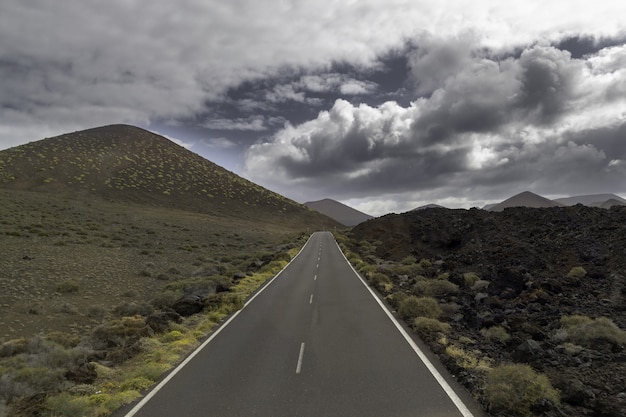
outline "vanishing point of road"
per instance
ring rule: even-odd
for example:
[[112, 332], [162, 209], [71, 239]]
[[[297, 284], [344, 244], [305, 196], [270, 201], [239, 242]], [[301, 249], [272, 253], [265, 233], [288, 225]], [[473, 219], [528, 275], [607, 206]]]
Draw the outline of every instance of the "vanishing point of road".
[[329, 231], [313, 234], [301, 251], [284, 270], [250, 300], [191, 355], [141, 401], [123, 415], [127, 417], [230, 417], [234, 416], [291, 417], [403, 417], [478, 417], [483, 415], [464, 390], [453, 390], [444, 377], [445, 373], [431, 364], [415, 342], [350, 266]]

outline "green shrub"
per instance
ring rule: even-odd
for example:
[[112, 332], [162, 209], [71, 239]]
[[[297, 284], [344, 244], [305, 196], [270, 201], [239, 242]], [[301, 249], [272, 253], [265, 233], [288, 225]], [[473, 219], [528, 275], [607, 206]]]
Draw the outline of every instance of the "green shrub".
[[464, 283], [466, 288], [472, 288], [472, 287], [476, 282], [480, 280], [480, 278], [476, 273], [472, 272], [468, 272], [463, 274]]
[[74, 396], [68, 393], [62, 393], [52, 396], [48, 396], [46, 399], [46, 415], [58, 417], [69, 417], [82, 416], [99, 415], [94, 413], [90, 398], [86, 396]]
[[487, 358], [479, 358], [479, 351], [469, 351], [454, 345], [450, 345], [446, 347], [446, 353], [450, 358], [454, 359], [457, 365], [464, 369], [480, 371], [487, 371], [491, 369], [491, 360]]
[[74, 293], [78, 292], [80, 287], [78, 283], [74, 281], [68, 280], [64, 281], [63, 281], [56, 286], [56, 291], [60, 293], [67, 294]]
[[412, 265], [416, 263], [417, 261], [417, 259], [413, 256], [408, 256], [403, 259], [402, 259], [401, 263], [404, 265]]
[[581, 279], [585, 277], [587, 273], [585, 269], [584, 268], [580, 266], [576, 266], [576, 267], [571, 268], [567, 275], [568, 278], [577, 278]]
[[488, 373], [485, 389], [485, 397], [490, 406], [490, 411], [498, 416], [504, 414], [517, 417], [524, 417], [531, 416], [531, 406], [540, 400], [546, 399], [555, 404], [559, 404], [559, 391], [554, 389], [545, 375], [536, 373], [530, 366], [519, 364], [504, 364], [494, 368]]
[[400, 313], [405, 315], [408, 319], [412, 319], [416, 317], [425, 317], [437, 319], [441, 316], [442, 311], [437, 301], [431, 297], [420, 297], [410, 296], [406, 298], [402, 304]]
[[47, 367], [22, 367], [15, 372], [13, 376], [13, 381], [20, 384], [24, 385], [26, 390], [32, 390], [31, 393], [44, 392], [51, 392], [56, 391], [63, 387], [65, 381], [64, 376], [64, 370], [59, 368], [51, 369]]
[[436, 319], [427, 317], [416, 317], [413, 322], [413, 327], [418, 334], [423, 337], [429, 337], [436, 333], [446, 333], [452, 328], [448, 323], [444, 323]]
[[404, 292], [398, 291], [392, 294], [386, 298], [390, 304], [394, 309], [398, 309], [400, 305], [408, 296]]
[[493, 326], [493, 327], [481, 329], [481, 334], [486, 338], [493, 341], [497, 341], [505, 343], [512, 337], [508, 333], [503, 327], [499, 326]]
[[563, 316], [560, 321], [566, 332], [566, 338], [577, 344], [590, 348], [594, 347], [598, 341], [605, 341], [617, 345], [621, 345], [626, 344], [626, 331], [621, 329], [611, 320], [605, 317], [601, 317], [594, 319], [584, 316], [575, 315], [573, 316]]
[[144, 302], [134, 303], [136, 302], [131, 302], [116, 306], [112, 312], [115, 316], [119, 317], [132, 316], [147, 316], [154, 312], [154, 308], [151, 305]]
[[378, 290], [382, 292], [386, 292], [391, 290], [392, 286], [390, 278], [385, 274], [378, 272], [372, 274], [369, 280], [370, 285], [374, 287]]
[[459, 287], [455, 284], [446, 280], [440, 279], [430, 280], [418, 281], [415, 285], [413, 289], [414, 294], [419, 296], [423, 296], [440, 297], [453, 294], [457, 294], [459, 291]]
[[432, 267], [432, 263], [430, 260], [426, 259], [421, 259], [419, 263], [422, 268], [428, 268]]

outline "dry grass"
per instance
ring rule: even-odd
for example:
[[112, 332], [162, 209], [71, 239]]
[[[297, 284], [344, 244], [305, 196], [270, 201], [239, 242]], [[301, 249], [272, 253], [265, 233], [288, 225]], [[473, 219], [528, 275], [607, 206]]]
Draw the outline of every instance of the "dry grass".
[[49, 194], [0, 190], [0, 250], [4, 256], [0, 268], [0, 342], [41, 332], [59, 331], [80, 335], [99, 324], [104, 312], [120, 304], [133, 302], [140, 303], [151, 299], [165, 286], [203, 271], [217, 270], [224, 275], [247, 271], [252, 261], [272, 255], [282, 244], [293, 239], [297, 231], [259, 223], [174, 210], [82, 199], [73, 200]]

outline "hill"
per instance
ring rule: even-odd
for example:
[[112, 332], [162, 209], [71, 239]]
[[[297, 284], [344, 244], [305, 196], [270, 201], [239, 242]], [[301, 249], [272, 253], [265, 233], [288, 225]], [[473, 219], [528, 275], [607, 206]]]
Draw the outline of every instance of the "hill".
[[519, 207], [540, 208], [562, 206], [563, 204], [553, 201], [528, 191], [525, 191], [501, 202], [489, 208], [489, 211], [501, 211], [509, 207]]
[[626, 200], [614, 194], [607, 193], [609, 194], [601, 194], [585, 195], [575, 196], [564, 198], [555, 199], [554, 201], [561, 203], [565, 205], [570, 206], [578, 204], [582, 204], [588, 206], [594, 206], [598, 207], [603, 205], [606, 202], [610, 201], [613, 203], [605, 204], [605, 208], [620, 203], [626, 205]]
[[334, 222], [309, 210], [297, 203], [244, 179], [159, 135], [136, 127], [125, 125], [111, 125], [67, 134], [0, 151], [0, 187], [14, 190], [46, 192], [71, 196], [84, 195], [101, 198], [111, 201], [180, 209], [194, 212], [275, 222], [286, 224], [326, 227], [335, 226]]
[[[623, 395], [623, 379], [626, 372], [626, 259], [626, 207], [613, 207], [609, 210], [578, 205], [569, 207], [531, 208], [517, 207], [498, 212], [479, 210], [420, 210], [397, 215], [386, 215], [354, 227], [350, 232], [350, 251], [358, 255], [349, 257], [392, 308], [413, 327], [463, 385], [483, 401], [486, 370], [502, 364], [526, 364], [546, 375], [553, 386], [561, 391], [561, 404], [557, 407], [549, 406], [531, 415], [580, 417], [594, 415], [617, 417], [625, 415], [626, 399]], [[425, 313], [411, 313], [421, 306]], [[428, 321], [421, 315], [438, 319]]]
[[373, 218], [373, 217], [364, 213], [332, 199], [325, 199], [321, 200], [303, 203], [304, 205], [333, 219], [346, 226], [353, 226]]
[[446, 207], [436, 204], [430, 203], [432, 204], [427, 204], [422, 206], [416, 207], [418, 208], [413, 209], [413, 211], [420, 210], [435, 208], [440, 208], [445, 209]]

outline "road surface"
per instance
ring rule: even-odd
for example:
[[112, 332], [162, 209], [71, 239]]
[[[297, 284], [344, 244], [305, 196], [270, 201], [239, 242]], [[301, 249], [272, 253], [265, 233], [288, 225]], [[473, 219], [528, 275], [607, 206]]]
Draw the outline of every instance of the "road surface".
[[124, 415], [130, 417], [284, 416], [289, 417], [369, 417], [459, 417], [482, 416], [474, 404], [465, 405], [438, 373], [429, 370], [433, 365], [420, 359], [421, 352], [399, 325], [390, 319], [390, 315], [349, 265], [329, 232], [314, 233], [298, 256], [268, 285], [252, 299], [190, 358], [184, 366], [178, 368], [142, 401]]

